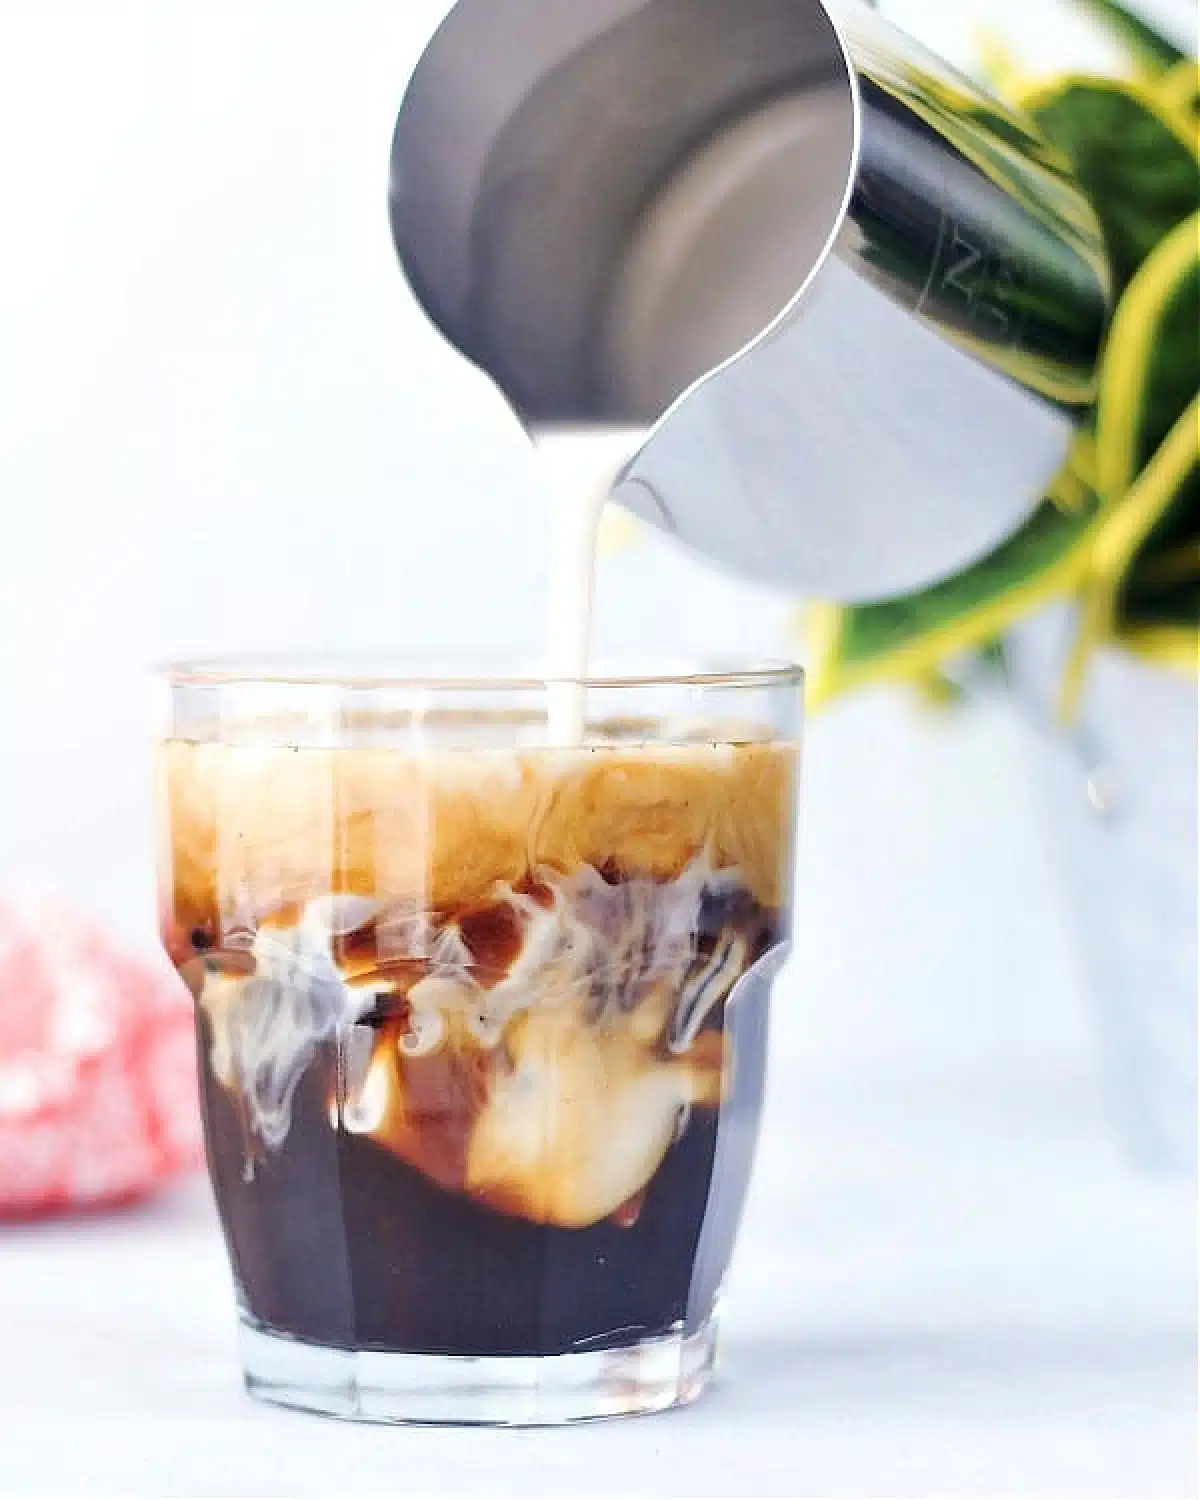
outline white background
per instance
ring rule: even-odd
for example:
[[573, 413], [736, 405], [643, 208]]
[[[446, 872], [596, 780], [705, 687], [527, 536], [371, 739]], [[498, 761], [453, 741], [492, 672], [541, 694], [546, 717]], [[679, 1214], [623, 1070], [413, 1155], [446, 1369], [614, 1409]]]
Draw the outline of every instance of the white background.
[[[254, 649], [538, 645], [550, 503], [499, 397], [440, 343], [411, 303], [395, 264], [384, 212], [388, 143], [408, 69], [445, 6], [438, 0], [0, 0], [0, 884], [61, 884], [146, 943], [153, 929], [146, 802], [146, 666], [165, 657]], [[687, 1418], [540, 1442], [538, 1483], [667, 1493], [1152, 1495], [1190, 1492], [1190, 1228], [1187, 1191], [1133, 1178], [1103, 1122], [1085, 993], [1022, 778], [1017, 730], [994, 708], [934, 727], [886, 696], [849, 705], [812, 731], [799, 958], [783, 987], [775, 1095], [732, 1324], [728, 1390]], [[35, 1482], [107, 1493], [327, 1493], [362, 1463], [366, 1491], [453, 1480], [514, 1491], [531, 1448], [355, 1433], [254, 1413], [233, 1386], [222, 1261], [203, 1198], [190, 1191], [121, 1223], [0, 1238], [10, 1293], [0, 1321], [0, 1492]], [[651, 544], [605, 568], [600, 636], [612, 648], [771, 653], [787, 648], [786, 607]], [[1035, 66], [1108, 56], [1049, 0], [894, 0], [894, 15], [965, 61], [979, 20], [998, 22]], [[1157, 9], [1186, 33], [1194, 8], [1162, 0]], [[197, 1292], [185, 1311], [163, 1245]], [[163, 1368], [163, 1328], [185, 1365]]]

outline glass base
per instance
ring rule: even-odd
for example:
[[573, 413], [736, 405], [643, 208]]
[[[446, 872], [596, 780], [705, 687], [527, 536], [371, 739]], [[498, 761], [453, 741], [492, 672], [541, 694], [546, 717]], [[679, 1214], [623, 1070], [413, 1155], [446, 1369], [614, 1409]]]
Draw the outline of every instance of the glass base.
[[673, 1334], [605, 1351], [542, 1357], [464, 1357], [344, 1350], [320, 1346], [273, 1333], [245, 1320], [241, 1326], [241, 1349], [247, 1389], [255, 1398], [278, 1405], [350, 1420], [397, 1424], [518, 1426], [545, 1426], [662, 1411], [695, 1401], [706, 1391], [712, 1375], [717, 1339], [716, 1318], [694, 1335]]

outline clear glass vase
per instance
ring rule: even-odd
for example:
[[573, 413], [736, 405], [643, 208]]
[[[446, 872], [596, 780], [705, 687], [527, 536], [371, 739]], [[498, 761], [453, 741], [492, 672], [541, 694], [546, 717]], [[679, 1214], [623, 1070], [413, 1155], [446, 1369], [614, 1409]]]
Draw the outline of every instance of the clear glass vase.
[[1100, 652], [1091, 670], [1081, 723], [1067, 731], [1056, 727], [1057, 706], [1076, 621], [1072, 611], [1051, 612], [1020, 630], [1011, 643], [1012, 686], [1030, 725], [1031, 771], [1068, 906], [1075, 922], [1094, 1006], [1095, 1029], [1113, 1110], [1133, 1155], [1147, 1171], [1195, 1175], [1197, 1160], [1197, 1044], [1198, 954], [1198, 805], [1200, 694], [1196, 681], [1115, 650]]

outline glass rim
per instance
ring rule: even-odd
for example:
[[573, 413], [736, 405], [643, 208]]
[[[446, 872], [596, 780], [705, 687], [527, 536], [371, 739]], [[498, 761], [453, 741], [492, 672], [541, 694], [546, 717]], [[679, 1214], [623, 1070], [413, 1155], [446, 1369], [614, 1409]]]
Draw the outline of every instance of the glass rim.
[[[306, 657], [230, 657], [168, 663], [157, 667], [153, 675], [171, 689], [287, 689], [355, 692], [498, 693], [534, 693], [566, 685], [587, 690], [648, 690], [656, 688], [683, 688], [737, 690], [805, 687], [806, 671], [799, 663], [769, 659], [738, 666], [698, 665], [684, 669], [602, 673], [581, 678], [532, 673], [490, 672], [476, 668], [457, 671], [431, 670], [396, 671], [404, 658], [390, 658], [387, 670], [359, 670], [351, 661], [349, 671], [321, 670], [319, 654]], [[364, 666], [371, 658], [361, 657]]]

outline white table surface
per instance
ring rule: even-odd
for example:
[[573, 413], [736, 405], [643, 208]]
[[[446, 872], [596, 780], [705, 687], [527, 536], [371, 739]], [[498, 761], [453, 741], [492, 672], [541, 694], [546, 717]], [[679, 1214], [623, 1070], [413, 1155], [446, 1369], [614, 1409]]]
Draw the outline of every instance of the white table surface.
[[[0, 1495], [572, 1495], [938, 1497], [1175, 1497], [1195, 1494], [1194, 1194], [1187, 1186], [1136, 1177], [1124, 1163], [1104, 1120], [1084, 1012], [1047, 882], [1005, 761], [1003, 720], [987, 714], [936, 732], [892, 708], [865, 701], [823, 725], [811, 742], [799, 957], [778, 988], [773, 1082], [755, 1191], [730, 1292], [720, 1384], [697, 1408], [661, 1417], [540, 1434], [358, 1428], [257, 1407], [240, 1390], [225, 1259], [204, 1183], [184, 1184], [155, 1202], [114, 1218], [0, 1230]], [[862, 775], [863, 745], [887, 744], [872, 778]], [[945, 913], [948, 868], [955, 871], [953, 921]], [[987, 803], [1003, 791], [999, 826]]]
[[[0, 1251], [0, 1493], [117, 1495], [648, 1494], [662, 1495], [1163, 1497], [1193, 1494], [1194, 1346], [1186, 1321], [1188, 1209], [1177, 1193], [1123, 1179], [1090, 1129], [1066, 1127], [1081, 1105], [1079, 1088], [977, 1078], [954, 1085], [908, 1081], [887, 1091], [810, 1078], [803, 1088], [777, 1087], [758, 1188], [728, 1309], [726, 1355], [719, 1385], [697, 1408], [667, 1416], [537, 1434], [358, 1428], [257, 1407], [240, 1390], [224, 1257], [205, 1189], [198, 1183], [112, 1221], [9, 1232]], [[836, 1173], [821, 1162], [831, 1143], [840, 1157]], [[952, 1161], [939, 1154], [936, 1142], [958, 1140]]]

